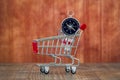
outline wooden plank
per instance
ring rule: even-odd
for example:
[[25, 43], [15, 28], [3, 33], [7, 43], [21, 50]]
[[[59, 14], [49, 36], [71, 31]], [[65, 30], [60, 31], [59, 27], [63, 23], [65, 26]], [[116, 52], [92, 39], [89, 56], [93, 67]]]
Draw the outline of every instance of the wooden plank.
[[85, 8], [84, 15], [85, 17], [86, 15], [85, 19], [87, 26], [88, 26], [85, 32], [85, 36], [84, 40], [85, 38], [84, 44], [85, 48], [84, 57], [84, 61], [87, 62], [100, 62], [101, 60], [101, 50], [100, 52], [101, 48], [101, 44], [100, 31], [100, 26], [101, 28], [100, 23], [100, 16], [101, 18], [100, 13], [100, 0], [90, 0], [92, 1], [86, 0], [84, 4], [86, 9]]
[[115, 62], [113, 61], [119, 62], [120, 60], [120, 59], [117, 58], [120, 56], [119, 50], [120, 48], [120, 38], [118, 37], [120, 34], [120, 30], [119, 32], [120, 27], [118, 26], [120, 26], [119, 22], [120, 18], [119, 11], [120, 13], [120, 9], [119, 4], [120, 4], [118, 0], [112, 1], [113, 0], [108, 1], [110, 0], [103, 1], [105, 0], [102, 0], [102, 16], [101, 14], [102, 20], [101, 19], [102, 23], [101, 22], [102, 31], [101, 29], [102, 33], [101, 31], [102, 39], [102, 54], [101, 52], [102, 58], [101, 57], [103, 63], [104, 62]]

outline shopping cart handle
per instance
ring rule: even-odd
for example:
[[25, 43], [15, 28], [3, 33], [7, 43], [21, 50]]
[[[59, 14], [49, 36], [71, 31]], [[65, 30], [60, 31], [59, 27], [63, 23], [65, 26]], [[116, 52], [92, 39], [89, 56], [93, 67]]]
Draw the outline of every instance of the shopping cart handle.
[[37, 41], [33, 41], [32, 43], [33, 51], [36, 55], [38, 53], [38, 49], [37, 45], [38, 47]]
[[80, 27], [81, 30], [85, 30], [86, 28], [86, 24], [82, 24]]

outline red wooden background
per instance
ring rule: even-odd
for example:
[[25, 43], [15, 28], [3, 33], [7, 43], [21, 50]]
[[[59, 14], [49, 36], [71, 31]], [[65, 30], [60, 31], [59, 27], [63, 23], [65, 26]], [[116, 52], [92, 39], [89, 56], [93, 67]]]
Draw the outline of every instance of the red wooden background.
[[120, 0], [0, 0], [0, 62], [2, 63], [6, 62], [6, 63], [10, 62], [11, 63], [20, 62], [18, 63], [35, 62], [40, 62], [47, 61], [51, 60], [47, 57], [35, 55], [32, 52], [32, 45], [31, 47], [32, 40], [37, 38], [57, 35], [58, 30], [61, 26], [60, 25], [62, 20], [67, 17], [67, 11], [70, 10], [74, 11], [75, 15], [74, 17], [75, 17], [81, 22], [79, 23], [83, 23], [87, 24], [87, 28], [82, 36], [77, 56], [81, 61], [82, 63], [91, 62], [120, 62]]

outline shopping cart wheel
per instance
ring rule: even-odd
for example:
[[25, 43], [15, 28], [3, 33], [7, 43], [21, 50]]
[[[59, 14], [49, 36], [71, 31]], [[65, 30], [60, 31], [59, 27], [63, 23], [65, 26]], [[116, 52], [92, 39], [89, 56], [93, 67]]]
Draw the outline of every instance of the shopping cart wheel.
[[44, 73], [45, 71], [45, 67], [43, 66], [40, 67], [40, 72]]
[[74, 74], [76, 73], [76, 68], [77, 67], [73, 66], [71, 68], [71, 73]]
[[49, 73], [49, 66], [45, 66], [45, 68], [44, 73], [47, 74]]
[[70, 66], [66, 66], [65, 69], [66, 72], [68, 73], [70, 70]]

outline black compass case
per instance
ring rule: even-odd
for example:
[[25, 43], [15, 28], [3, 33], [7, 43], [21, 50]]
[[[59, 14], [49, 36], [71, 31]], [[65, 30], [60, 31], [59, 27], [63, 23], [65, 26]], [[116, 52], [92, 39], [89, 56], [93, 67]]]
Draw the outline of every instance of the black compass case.
[[63, 20], [62, 25], [62, 32], [66, 35], [74, 35], [76, 33], [80, 26], [80, 24], [77, 19], [70, 17], [71, 18], [67, 18]]

